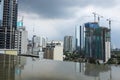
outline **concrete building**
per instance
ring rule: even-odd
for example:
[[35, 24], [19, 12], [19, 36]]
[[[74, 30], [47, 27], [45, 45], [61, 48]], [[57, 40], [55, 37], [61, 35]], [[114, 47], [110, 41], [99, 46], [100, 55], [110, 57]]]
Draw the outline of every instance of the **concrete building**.
[[47, 41], [48, 41], [47, 37], [42, 37], [41, 35], [40, 40], [40, 46], [43, 48], [47, 47], [46, 46]]
[[15, 31], [17, 27], [17, 0], [0, 0], [0, 49], [14, 49], [15, 47]]
[[71, 36], [65, 36], [64, 39], [64, 52], [69, 51], [67, 52], [72, 52], [73, 50], [73, 37]]
[[110, 47], [110, 29], [109, 29], [105, 27], [101, 27], [97, 24], [99, 23], [93, 22], [95, 23], [86, 23], [85, 26], [85, 56], [87, 57], [91, 57], [96, 59], [103, 60], [105, 62], [109, 60], [107, 59], [109, 59], [111, 55], [109, 54], [111, 54], [110, 50], [111, 52]]
[[17, 55], [18, 53], [18, 49], [0, 49], [0, 54], [2, 54], [5, 55], [3, 54], [10, 55]]
[[33, 54], [43, 56], [43, 48], [47, 47], [46, 46], [47, 38], [46, 37], [42, 37], [34, 35], [32, 39], [32, 52]]
[[34, 35], [32, 39], [32, 45], [33, 43], [32, 48], [32, 52], [37, 55], [39, 53], [40, 49], [39, 46], [40, 48], [40, 37], [39, 37], [35, 35]]
[[28, 53], [32, 53], [32, 40], [28, 40], [28, 44], [27, 47]]
[[[23, 25], [21, 25], [19, 26], [18, 24], [16, 32], [14, 33], [16, 33], [15, 36], [15, 48], [18, 49], [18, 53], [21, 54], [26, 54], [27, 52], [28, 38], [28, 33]], [[22, 23], [24, 22], [19, 22]]]
[[63, 42], [61, 41], [50, 41], [52, 42], [48, 42], [46, 48], [45, 49], [44, 58], [46, 59], [59, 60], [63, 61]]

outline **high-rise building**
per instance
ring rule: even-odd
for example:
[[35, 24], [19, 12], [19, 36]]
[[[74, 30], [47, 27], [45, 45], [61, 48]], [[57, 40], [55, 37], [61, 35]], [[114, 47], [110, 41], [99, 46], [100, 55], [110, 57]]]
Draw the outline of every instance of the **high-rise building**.
[[15, 47], [15, 33], [17, 22], [17, 0], [0, 0], [0, 48], [3, 49], [14, 49]]
[[47, 39], [48, 41], [47, 37], [44, 37], [40, 36], [40, 47], [45, 48], [46, 47]]
[[47, 45], [45, 49], [44, 56], [45, 59], [60, 60], [63, 61], [63, 42], [61, 41], [49, 41], [51, 42], [47, 42]]
[[66, 51], [71, 52], [73, 51], [73, 37], [71, 36], [65, 36], [64, 39], [64, 49], [65, 53]]
[[32, 42], [33, 46], [32, 44], [33, 48], [33, 52], [39, 52], [40, 48], [39, 50], [40, 44], [40, 37], [39, 37], [35, 35], [34, 34], [32, 38]]
[[110, 29], [109, 29], [106, 27], [101, 27], [97, 24], [99, 23], [86, 23], [85, 26], [85, 56], [88, 57], [94, 58], [97, 59], [105, 61], [104, 62], [108, 61], [108, 60], [110, 57]]
[[42, 37], [34, 35], [32, 39], [32, 50], [33, 54], [38, 55], [40, 53], [38, 52], [43, 52], [43, 48], [47, 47], [46, 46], [47, 39], [48, 38], [44, 37], [40, 36]]
[[27, 49], [28, 39], [28, 33], [25, 28], [26, 27], [22, 26], [18, 28], [15, 33], [15, 49], [18, 49], [18, 53], [21, 54], [26, 54], [27, 53]]

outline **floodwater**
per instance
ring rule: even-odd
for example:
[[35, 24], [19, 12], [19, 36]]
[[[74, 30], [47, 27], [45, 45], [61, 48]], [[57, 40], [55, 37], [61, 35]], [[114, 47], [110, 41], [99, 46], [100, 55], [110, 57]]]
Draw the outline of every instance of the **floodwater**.
[[120, 80], [120, 66], [114, 65], [97, 65], [89, 64], [74, 62], [67, 62], [57, 61], [47, 60], [36, 58], [24, 57], [14, 56], [4, 55], [0, 55], [0, 80]]

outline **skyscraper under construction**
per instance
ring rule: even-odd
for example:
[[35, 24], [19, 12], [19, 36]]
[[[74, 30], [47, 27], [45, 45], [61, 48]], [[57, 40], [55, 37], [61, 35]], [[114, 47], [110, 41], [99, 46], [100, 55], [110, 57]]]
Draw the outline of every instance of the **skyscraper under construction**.
[[17, 24], [17, 0], [0, 0], [0, 49], [14, 49], [15, 41], [15, 32]]
[[88, 57], [95, 58], [96, 59], [103, 60], [105, 63], [110, 57], [110, 29], [106, 27], [100, 27], [98, 23], [97, 22], [94, 22], [90, 23], [85, 23], [85, 56]]

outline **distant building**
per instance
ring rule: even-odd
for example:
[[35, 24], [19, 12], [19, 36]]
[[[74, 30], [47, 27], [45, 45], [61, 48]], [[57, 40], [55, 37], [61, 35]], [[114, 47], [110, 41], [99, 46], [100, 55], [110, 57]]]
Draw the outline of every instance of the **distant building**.
[[33, 35], [32, 40], [32, 54], [38, 55], [40, 50], [40, 37], [39, 37], [35, 35]]
[[50, 41], [52, 42], [48, 42], [46, 48], [45, 49], [44, 58], [46, 59], [59, 60], [63, 61], [63, 42], [61, 41]]
[[36, 55], [41, 55], [38, 53], [42, 53], [43, 55], [43, 48], [47, 47], [46, 46], [47, 38], [46, 37], [42, 37], [34, 35], [32, 39], [32, 53]]
[[26, 27], [22, 26], [20, 28], [20, 25], [16, 31], [15, 38], [15, 48], [18, 49], [18, 53], [21, 54], [26, 54], [27, 52], [28, 38], [28, 33], [25, 28]]
[[65, 36], [64, 39], [64, 49], [65, 53], [66, 51], [71, 52], [73, 51], [73, 36]]
[[17, 0], [0, 0], [0, 49], [14, 49], [15, 47], [15, 31], [17, 27]]
[[105, 27], [101, 27], [97, 24], [99, 23], [86, 23], [85, 26], [85, 56], [87, 57], [91, 57], [96, 59], [103, 60], [105, 62], [109, 60], [107, 59], [109, 59], [111, 55], [109, 54], [111, 54], [110, 50], [111, 52], [110, 47], [110, 29], [109, 29]]
[[27, 49], [30, 54], [32, 51], [32, 40], [28, 40], [28, 42]]
[[40, 47], [45, 48], [48, 40], [47, 37], [42, 37], [41, 35], [40, 40]]

